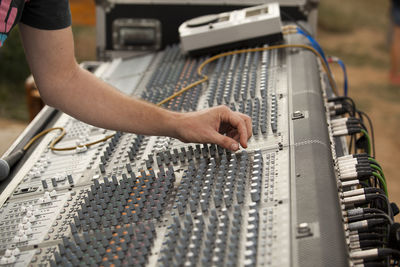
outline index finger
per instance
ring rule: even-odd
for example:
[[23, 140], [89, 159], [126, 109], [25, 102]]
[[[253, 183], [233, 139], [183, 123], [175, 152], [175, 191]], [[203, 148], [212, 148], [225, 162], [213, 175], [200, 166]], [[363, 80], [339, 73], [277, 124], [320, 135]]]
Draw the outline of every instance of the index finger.
[[247, 148], [247, 144], [248, 136], [247, 130], [246, 123], [242, 117], [236, 113], [231, 111], [229, 114], [228, 121], [226, 121], [232, 125], [232, 126], [236, 128], [239, 134], [239, 138], [241, 146], [245, 148]]
[[242, 113], [239, 113], [239, 114], [245, 122], [246, 123], [247, 133], [247, 137], [249, 140], [252, 135], [252, 120], [249, 116]]

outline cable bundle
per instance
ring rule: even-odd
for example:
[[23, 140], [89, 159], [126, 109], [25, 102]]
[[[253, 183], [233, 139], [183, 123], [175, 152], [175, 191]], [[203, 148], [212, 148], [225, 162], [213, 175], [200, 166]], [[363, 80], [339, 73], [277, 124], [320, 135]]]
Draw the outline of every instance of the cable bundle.
[[[382, 168], [375, 158], [375, 152], [373, 128], [370, 118], [363, 112], [357, 109], [352, 99], [348, 97], [336, 97], [328, 100], [329, 114], [334, 117], [331, 121], [331, 129], [334, 137], [350, 136], [349, 151], [355, 154], [338, 157], [336, 163], [341, 202], [343, 209], [343, 217], [351, 259], [355, 266], [398, 266], [400, 258], [400, 224], [394, 222], [394, 216], [399, 213], [397, 205], [389, 202], [386, 180]], [[366, 117], [368, 121], [369, 128], [364, 123]], [[347, 116], [337, 118], [341, 115]]]
[[[372, 156], [375, 157], [375, 146], [373, 125], [368, 115], [364, 112], [357, 109], [353, 100], [348, 97], [337, 97], [328, 99], [328, 106], [330, 115], [336, 117], [331, 121], [332, 131], [334, 136], [339, 136], [350, 135], [349, 151], [355, 154], [359, 153], [360, 149]], [[349, 115], [346, 117], [336, 118], [339, 115]], [[365, 125], [365, 121], [368, 121], [368, 127]], [[357, 134], [362, 134], [358, 139]]]

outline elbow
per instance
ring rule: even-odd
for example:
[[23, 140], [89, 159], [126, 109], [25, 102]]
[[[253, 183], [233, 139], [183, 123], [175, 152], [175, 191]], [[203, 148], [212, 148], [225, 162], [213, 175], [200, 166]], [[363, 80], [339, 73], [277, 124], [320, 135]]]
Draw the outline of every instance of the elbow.
[[37, 85], [37, 87], [39, 91], [40, 96], [42, 100], [46, 105], [59, 109], [57, 99], [57, 94], [53, 88], [50, 87], [45, 85]]
[[46, 75], [43, 77], [35, 77], [35, 81], [41, 97], [44, 103], [49, 106], [62, 110], [63, 110], [65, 105], [67, 101], [67, 92], [70, 91], [71, 87], [79, 72], [80, 68], [77, 64], [76, 67], [72, 67], [68, 72], [60, 71], [54, 75]]
[[38, 91], [39, 89], [40, 96], [42, 100], [46, 105], [56, 108], [56, 104], [53, 98], [49, 92], [49, 89], [46, 89], [41, 86], [38, 86]]

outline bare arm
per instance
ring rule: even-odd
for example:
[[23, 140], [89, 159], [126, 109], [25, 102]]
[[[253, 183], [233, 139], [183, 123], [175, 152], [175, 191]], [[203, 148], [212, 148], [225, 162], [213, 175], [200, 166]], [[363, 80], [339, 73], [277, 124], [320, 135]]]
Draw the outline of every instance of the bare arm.
[[[185, 113], [177, 113], [166, 110], [149, 103], [126, 96], [78, 66], [75, 59], [72, 33], [70, 27], [62, 30], [40, 30], [20, 23], [20, 29], [27, 59], [43, 100], [49, 105], [55, 107], [76, 118], [92, 125], [104, 128], [147, 135], [160, 135], [174, 137], [186, 142], [215, 143], [232, 150], [237, 150], [239, 141], [243, 147], [247, 147], [247, 140], [251, 135], [251, 123], [249, 118], [245, 115], [230, 111], [228, 108], [220, 107], [199, 112]], [[229, 137], [220, 134], [219, 132], [229, 135]]]

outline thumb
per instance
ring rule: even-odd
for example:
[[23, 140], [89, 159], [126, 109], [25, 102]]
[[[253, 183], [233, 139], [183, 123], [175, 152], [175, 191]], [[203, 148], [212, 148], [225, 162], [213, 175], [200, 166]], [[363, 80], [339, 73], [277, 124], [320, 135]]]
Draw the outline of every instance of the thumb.
[[234, 140], [234, 139], [224, 135], [218, 133], [218, 132], [214, 132], [216, 133], [212, 136], [212, 142], [224, 148], [232, 151], [236, 151], [239, 149], [239, 145], [237, 141]]

